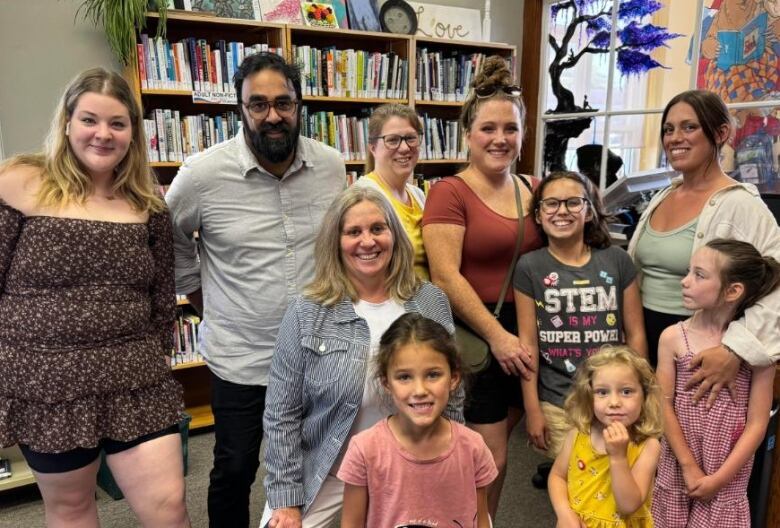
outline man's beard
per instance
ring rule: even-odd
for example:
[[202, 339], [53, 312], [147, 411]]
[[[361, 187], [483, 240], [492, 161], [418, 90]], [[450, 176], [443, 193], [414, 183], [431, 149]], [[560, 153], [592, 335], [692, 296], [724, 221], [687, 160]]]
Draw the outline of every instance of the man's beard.
[[[256, 154], [264, 158], [272, 163], [279, 163], [287, 160], [291, 156], [295, 149], [299, 135], [299, 127], [296, 125], [292, 127], [282, 120], [278, 123], [264, 123], [256, 130], [247, 129], [248, 137], [254, 149]], [[277, 131], [282, 132], [283, 135], [279, 137], [268, 137], [268, 133]]]

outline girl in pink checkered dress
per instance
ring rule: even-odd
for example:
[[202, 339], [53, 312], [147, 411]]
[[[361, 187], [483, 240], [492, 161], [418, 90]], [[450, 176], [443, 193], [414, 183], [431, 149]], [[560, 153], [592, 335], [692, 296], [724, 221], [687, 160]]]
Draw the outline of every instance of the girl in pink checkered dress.
[[660, 337], [657, 374], [664, 396], [664, 416], [665, 434], [654, 492], [652, 512], [657, 528], [710, 528], [723, 526], [731, 528], [750, 527], [747, 487], [754, 453], [764, 437], [770, 413], [775, 366], [751, 367], [743, 363], [730, 394], [721, 393], [711, 408], [691, 403], [694, 390], [686, 390], [685, 385], [693, 372], [689, 368], [690, 359], [696, 352], [719, 344], [730, 322], [741, 317], [745, 310], [777, 287], [780, 282], [780, 264], [771, 257], [764, 257], [750, 244], [734, 240], [714, 239], [693, 254], [688, 274], [682, 280], [683, 305], [694, 312], [691, 318], [667, 328]]

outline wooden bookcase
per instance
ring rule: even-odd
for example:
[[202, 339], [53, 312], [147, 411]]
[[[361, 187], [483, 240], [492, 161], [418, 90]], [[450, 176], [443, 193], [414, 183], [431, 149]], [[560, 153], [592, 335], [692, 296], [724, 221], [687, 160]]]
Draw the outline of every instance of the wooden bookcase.
[[[314, 111], [325, 110], [352, 115], [360, 115], [374, 107], [389, 102], [406, 104], [436, 116], [458, 119], [461, 103], [446, 102], [415, 101], [415, 55], [418, 46], [423, 46], [431, 51], [498, 54], [516, 62], [516, 50], [514, 46], [494, 43], [457, 41], [414, 37], [405, 35], [348, 30], [323, 29], [246, 20], [219, 18], [184, 12], [168, 12], [166, 40], [174, 42], [187, 37], [203, 38], [212, 43], [220, 39], [283, 48], [287, 60], [293, 60], [292, 47], [306, 45], [318, 48], [335, 47], [341, 50], [351, 49], [386, 53], [391, 52], [408, 61], [408, 83], [406, 96], [398, 99], [315, 96], [305, 96], [302, 103]], [[157, 108], [178, 109], [182, 115], [201, 114], [217, 115], [226, 110], [234, 110], [235, 106], [193, 102], [192, 91], [185, 90], [142, 89], [138, 72], [134, 69], [127, 69], [126, 74], [146, 114]], [[213, 421], [210, 406], [210, 374], [203, 361], [175, 366], [172, 372], [184, 387], [184, 395], [187, 411], [192, 417], [191, 430], [212, 425]], [[427, 176], [453, 174], [465, 160], [434, 159], [419, 161], [417, 171]], [[152, 162], [161, 184], [170, 184], [181, 162]], [[147, 16], [147, 35], [154, 35], [159, 21], [158, 15], [150, 12]], [[344, 161], [348, 170], [361, 170], [365, 160]]]

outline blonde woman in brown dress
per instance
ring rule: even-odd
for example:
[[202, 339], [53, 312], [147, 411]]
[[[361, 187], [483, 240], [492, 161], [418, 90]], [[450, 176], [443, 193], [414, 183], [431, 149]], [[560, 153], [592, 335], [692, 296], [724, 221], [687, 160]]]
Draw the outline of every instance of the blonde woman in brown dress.
[[142, 525], [150, 527], [187, 527], [189, 522], [185, 506], [181, 443], [177, 425], [183, 408], [181, 390], [171, 376], [166, 357], [172, 346], [172, 325], [175, 315], [171, 229], [166, 206], [155, 190], [153, 177], [148, 169], [142, 116], [127, 84], [119, 75], [97, 68], [83, 72], [70, 84], [61, 100], [43, 153], [15, 157], [0, 167], [0, 363], [3, 367], [3, 382], [0, 386], [0, 448], [18, 443], [40, 487], [48, 526], [95, 527], [99, 524], [94, 496], [100, 449], [106, 450], [109, 468]]

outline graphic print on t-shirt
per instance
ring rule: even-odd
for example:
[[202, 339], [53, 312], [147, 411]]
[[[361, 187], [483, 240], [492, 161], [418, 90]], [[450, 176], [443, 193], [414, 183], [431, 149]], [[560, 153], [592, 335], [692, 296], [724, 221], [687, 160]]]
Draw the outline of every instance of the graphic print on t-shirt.
[[546, 248], [523, 255], [518, 263], [513, 280], [516, 289], [534, 300], [537, 329], [537, 343], [540, 356], [539, 377], [539, 397], [543, 401], [562, 406], [578, 367], [590, 355], [606, 344], [623, 343], [622, 304], [624, 289], [635, 279], [636, 273], [629, 256], [620, 248], [610, 247], [603, 249], [592, 249], [590, 261], [579, 267], [566, 265], [551, 256]]

